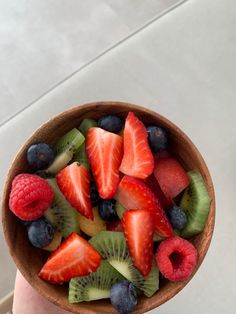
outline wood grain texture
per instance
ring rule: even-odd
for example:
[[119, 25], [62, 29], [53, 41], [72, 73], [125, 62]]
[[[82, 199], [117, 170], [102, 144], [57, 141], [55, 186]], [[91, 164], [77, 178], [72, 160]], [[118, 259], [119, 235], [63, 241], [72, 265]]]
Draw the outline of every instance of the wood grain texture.
[[[10, 253], [20, 271], [29, 283], [40, 293], [49, 300], [60, 307], [73, 313], [88, 314], [111, 314], [116, 312], [108, 300], [104, 300], [77, 304], [69, 304], [67, 300], [68, 286], [51, 285], [38, 278], [37, 274], [46, 260], [49, 253], [32, 247], [28, 241], [26, 231], [9, 209], [8, 202], [12, 179], [19, 173], [29, 171], [26, 161], [26, 151], [30, 144], [37, 142], [42, 141], [52, 144], [61, 136], [72, 128], [77, 127], [84, 118], [93, 118], [97, 119], [105, 114], [114, 114], [118, 115], [124, 119], [129, 111], [133, 111], [147, 125], [156, 124], [165, 128], [169, 134], [172, 150], [182, 163], [187, 170], [196, 169], [200, 171], [205, 180], [212, 200], [207, 223], [203, 232], [192, 240], [198, 251], [199, 257], [195, 273], [201, 264], [207, 252], [213, 233], [215, 217], [215, 200], [213, 184], [207, 167], [200, 153], [191, 141], [178, 127], [162, 116], [157, 113], [140, 106], [119, 102], [97, 102], [74, 107], [62, 113], [51, 119], [40, 127], [26, 142], [21, 148], [15, 158], [8, 172], [4, 188], [2, 200], [2, 220], [6, 241], [8, 245]], [[152, 298], [141, 297], [134, 313], [143, 313], [157, 307], [167, 301], [178, 293], [188, 282], [191, 278], [187, 281], [178, 283], [172, 283], [167, 281], [163, 281], [158, 292]]]

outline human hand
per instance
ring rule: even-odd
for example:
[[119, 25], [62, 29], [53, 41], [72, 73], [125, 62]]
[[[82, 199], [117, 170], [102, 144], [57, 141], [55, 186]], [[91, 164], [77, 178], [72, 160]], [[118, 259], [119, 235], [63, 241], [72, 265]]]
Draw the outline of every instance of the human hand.
[[18, 270], [17, 272], [15, 283], [14, 297], [13, 306], [13, 313], [16, 314], [46, 314], [44, 313], [51, 314], [72, 314], [59, 308], [52, 303], [47, 300], [42, 296], [33, 288], [29, 284], [24, 278]]

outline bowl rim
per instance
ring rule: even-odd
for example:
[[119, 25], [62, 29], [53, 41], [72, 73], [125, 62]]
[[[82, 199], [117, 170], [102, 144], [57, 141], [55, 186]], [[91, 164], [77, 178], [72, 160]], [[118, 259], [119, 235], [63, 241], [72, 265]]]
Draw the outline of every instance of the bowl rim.
[[[2, 221], [4, 237], [8, 247], [9, 252], [14, 261], [14, 262], [18, 269], [31, 286], [39, 293], [48, 300], [64, 310], [71, 311], [67, 306], [60, 303], [59, 300], [55, 300], [52, 296], [45, 293], [43, 289], [40, 289], [38, 284], [34, 282], [34, 277], [31, 277], [21, 263], [18, 261], [17, 256], [14, 252], [14, 247], [7, 234], [6, 227], [6, 209], [4, 204], [9, 193], [7, 193], [10, 182], [11, 173], [13, 172], [14, 166], [17, 162], [18, 157], [25, 150], [28, 145], [32, 143], [32, 139], [44, 129], [48, 125], [58, 120], [63, 116], [66, 116], [73, 112], [77, 112], [79, 117], [79, 111], [85, 108], [88, 109], [98, 106], [111, 105], [118, 106], [125, 109], [127, 113], [127, 106], [129, 107], [129, 111], [136, 110], [142, 111], [161, 120], [177, 132], [192, 148], [204, 171], [206, 178], [205, 180], [211, 197], [211, 219], [209, 222], [209, 235], [208, 239], [205, 243], [204, 250], [192, 275], [188, 280], [180, 283], [176, 283], [175, 287], [169, 291], [162, 301], [151, 302], [144, 308], [145, 312], [153, 309], [163, 304], [178, 294], [191, 280], [201, 265], [208, 251], [212, 239], [215, 223], [215, 195], [213, 182], [207, 166], [201, 154], [198, 149], [192, 141], [180, 128], [167, 118], [157, 112], [142, 106], [127, 102], [119, 101], [95, 101], [87, 103], [73, 106], [57, 114], [50, 118], [33, 131], [33, 132], [19, 148], [8, 170], [6, 177], [5, 177], [1, 203], [2, 207]], [[95, 313], [83, 308], [83, 313], [86, 314]], [[142, 313], [138, 311], [137, 313]]]

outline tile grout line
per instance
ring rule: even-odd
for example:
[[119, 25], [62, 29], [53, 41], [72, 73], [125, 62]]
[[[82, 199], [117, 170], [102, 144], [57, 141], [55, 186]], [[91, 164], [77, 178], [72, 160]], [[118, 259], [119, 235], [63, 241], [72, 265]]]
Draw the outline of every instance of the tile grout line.
[[0, 128], [2, 127], [26, 110], [32, 106], [41, 99], [48, 94], [71, 78], [78, 73], [89, 66], [94, 63], [108, 53], [116, 48], [148, 27], [154, 23], [159, 19], [164, 16], [178, 7], [182, 4], [188, 1], [189, 0], [181, 0], [164, 10], [159, 14], [155, 16], [151, 19], [129, 34], [123, 38], [100, 53], [83, 65], [81, 66], [70, 74], [47, 90], [39, 96], [37, 97], [27, 105], [2, 122], [0, 124]]

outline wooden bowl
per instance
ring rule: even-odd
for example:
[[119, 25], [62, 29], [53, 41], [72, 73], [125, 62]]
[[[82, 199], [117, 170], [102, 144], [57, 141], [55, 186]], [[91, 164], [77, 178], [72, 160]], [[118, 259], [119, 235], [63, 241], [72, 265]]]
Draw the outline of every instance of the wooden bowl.
[[[30, 144], [41, 141], [52, 144], [61, 136], [72, 128], [77, 127], [84, 118], [92, 118], [97, 119], [105, 114], [115, 114], [125, 119], [128, 112], [133, 111], [147, 125], [155, 124], [163, 127], [168, 131], [173, 152], [187, 170], [194, 169], [198, 169], [204, 178], [210, 195], [212, 200], [208, 219], [204, 231], [193, 239], [193, 242], [198, 251], [199, 257], [195, 273], [201, 264], [206, 254], [213, 234], [215, 214], [215, 201], [213, 185], [208, 169], [200, 153], [188, 137], [176, 126], [168, 120], [157, 113], [149, 110], [145, 108], [127, 103], [117, 102], [96, 102], [74, 107], [54, 117], [44, 124], [37, 130], [33, 134], [26, 142], [19, 151], [10, 168], [6, 180], [2, 200], [2, 207], [3, 211], [2, 220], [5, 236], [9, 249], [10, 253], [14, 260], [16, 265], [25, 278], [36, 290], [50, 301], [62, 308], [73, 313], [77, 313], [90, 314], [94, 313], [111, 314], [116, 312], [108, 300], [95, 301], [86, 303], [74, 304], [70, 304], [67, 300], [67, 287], [58, 285], [49, 284], [40, 279], [37, 275], [47, 258], [47, 253], [42, 250], [35, 248], [28, 242], [26, 229], [17, 220], [8, 207], [9, 195], [12, 181], [15, 176], [20, 173], [29, 171], [26, 160], [26, 151]], [[159, 306], [177, 294], [187, 283], [190, 279], [184, 282], [172, 283], [168, 281], [163, 281], [158, 292], [150, 298], [141, 297], [134, 313], [143, 313]]]

